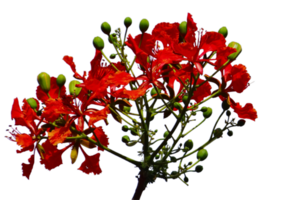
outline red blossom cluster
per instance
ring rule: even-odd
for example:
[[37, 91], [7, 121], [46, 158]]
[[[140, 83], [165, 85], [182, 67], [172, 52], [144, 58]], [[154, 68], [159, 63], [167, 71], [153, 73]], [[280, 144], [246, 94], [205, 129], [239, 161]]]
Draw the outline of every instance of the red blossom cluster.
[[[50, 170], [62, 164], [61, 156], [68, 148], [73, 152], [72, 162], [75, 162], [79, 149], [83, 153], [85, 160], [78, 169], [84, 172], [98, 174], [102, 173], [99, 163], [99, 152], [92, 156], [87, 155], [83, 148], [93, 148], [97, 146], [99, 151], [105, 150], [85, 138], [73, 139], [83, 133], [92, 140], [99, 143], [105, 147], [109, 145], [108, 138], [102, 127], [96, 126], [96, 122], [103, 120], [108, 124], [107, 118], [110, 113], [117, 121], [121, 120], [117, 111], [123, 106], [131, 106], [130, 101], [134, 101], [145, 95], [152, 86], [164, 91], [165, 98], [171, 99], [179, 93], [178, 101], [182, 101], [184, 93], [184, 85], [190, 82], [197, 85], [201, 84], [194, 92], [191, 98], [197, 104], [219, 90], [218, 96], [222, 101], [228, 99], [231, 107], [240, 118], [255, 120], [257, 116], [257, 112], [249, 102], [243, 107], [229, 96], [231, 92], [241, 93], [247, 88], [250, 77], [244, 65], [232, 65], [232, 60], [221, 69], [220, 69], [228, 60], [228, 56], [236, 52], [235, 48], [226, 46], [225, 38], [221, 33], [199, 31], [190, 14], [187, 15], [187, 33], [182, 36], [179, 30], [179, 23], [160, 23], [155, 26], [151, 34], [147, 33], [140, 34], [134, 37], [129, 34], [125, 45], [131, 49], [136, 56], [135, 61], [139, 67], [141, 74], [135, 76], [131, 74], [126, 61], [111, 63], [107, 66], [102, 65], [102, 52], [97, 49], [94, 58], [91, 62], [91, 70], [86, 74], [80, 75], [77, 71], [72, 57], [64, 56], [63, 60], [70, 66], [76, 79], [82, 81], [75, 86], [81, 88], [79, 95], [67, 95], [65, 86], [59, 87], [54, 76], [50, 78], [50, 90], [46, 92], [38, 85], [36, 95], [37, 108], [32, 108], [25, 98], [21, 109], [18, 99], [14, 99], [11, 115], [17, 125], [28, 127], [29, 133], [21, 133], [16, 129], [11, 132], [9, 139], [16, 142], [22, 149], [16, 152], [34, 151], [29, 160], [29, 164], [22, 164], [23, 176], [29, 177], [33, 168], [35, 149], [40, 154], [40, 163], [44, 165], [46, 169]], [[221, 74], [221, 81], [204, 73], [206, 64], [210, 68], [219, 69]], [[180, 84], [179, 90], [175, 92], [174, 87], [175, 80]], [[57, 144], [68, 143], [64, 149], [58, 149]], [[213, 91], [210, 83], [217, 85], [218, 89]], [[216, 52], [216, 58], [210, 58], [209, 54]], [[129, 89], [127, 86], [134, 83], [138, 85]], [[45, 106], [40, 108], [40, 101]], [[163, 47], [158, 46], [159, 40]], [[194, 77], [199, 77], [195, 82]]]

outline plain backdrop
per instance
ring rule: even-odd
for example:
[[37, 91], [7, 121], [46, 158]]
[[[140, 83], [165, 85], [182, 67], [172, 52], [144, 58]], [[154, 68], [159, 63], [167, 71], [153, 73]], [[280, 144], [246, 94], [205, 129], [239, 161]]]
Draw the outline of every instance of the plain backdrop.
[[[121, 19], [125, 16], [134, 16], [135, 23], [131, 30], [133, 34], [137, 34], [137, 21], [141, 18], [149, 18], [152, 24], [161, 21], [179, 21], [184, 20], [186, 10], [176, 11], [164, 11], [160, 10], [147, 12], [128, 11], [116, 12], [116, 14], [100, 13], [89, 9], [86, 15], [80, 15], [76, 12], [60, 10], [52, 10], [45, 15], [42, 11], [35, 11], [18, 18], [14, 25], [5, 31], [9, 39], [7, 49], [2, 59], [9, 59], [9, 63], [1, 68], [6, 72], [1, 75], [7, 78], [4, 85], [6, 94], [2, 97], [2, 120], [4, 121], [3, 130], [9, 122], [8, 112], [11, 100], [14, 96], [27, 97], [34, 96], [35, 76], [39, 71], [47, 71], [54, 76], [59, 73], [65, 73], [70, 80], [71, 74], [66, 65], [59, 60], [64, 53], [76, 56], [79, 71], [88, 69], [88, 62], [91, 58], [93, 51], [90, 45], [90, 39], [96, 35], [102, 35], [98, 29], [98, 24], [102, 21], [108, 21], [114, 26], [121, 26]], [[249, 166], [250, 159], [247, 155], [248, 147], [253, 141], [247, 138], [258, 124], [249, 121], [244, 129], [237, 128], [235, 132], [236, 136], [231, 138], [222, 139], [210, 147], [210, 157], [203, 163], [207, 169], [201, 174], [191, 174], [191, 188], [186, 187], [176, 180], [165, 183], [159, 180], [157, 185], [150, 186], [150, 190], [146, 192], [144, 199], [150, 199], [154, 197], [167, 197], [169, 193], [175, 192], [178, 198], [191, 196], [197, 194], [197, 190], [204, 189], [197, 195], [209, 197], [207, 192], [229, 191], [239, 189], [247, 190], [248, 186], [255, 181], [255, 175]], [[95, 187], [97, 192], [108, 188], [108, 192], [104, 195], [108, 200], [117, 197], [128, 199], [132, 193], [135, 182], [133, 176], [136, 171], [128, 164], [107, 153], [103, 154], [102, 163], [105, 173], [101, 176], [86, 176], [74, 170], [76, 166], [70, 166], [66, 152], [65, 157], [65, 165], [51, 172], [45, 172], [40, 165], [36, 167], [32, 177], [32, 182], [47, 184], [47, 180], [56, 180], [56, 182], [72, 182], [88, 183], [87, 188]], [[238, 62], [247, 64], [255, 80], [259, 80], [256, 74], [256, 68], [250, 56], [254, 49], [249, 33], [251, 16], [244, 11], [238, 14], [235, 9], [230, 8], [218, 10], [212, 10], [210, 6], [204, 8], [191, 6], [189, 11], [193, 13], [200, 26], [215, 31], [220, 25], [227, 25], [231, 28], [229, 40], [238, 40], [245, 46], [245, 52]], [[1, 166], [9, 176], [8, 179], [16, 183], [26, 184], [27, 182], [20, 176], [19, 163], [24, 161], [28, 154], [14, 155], [14, 145], [2, 139], [1, 146], [5, 163]], [[119, 136], [123, 134], [120, 130], [118, 124], [111, 120], [111, 126], [106, 128], [112, 139], [112, 148], [135, 158], [134, 148], [127, 148], [119, 142]], [[209, 130], [215, 118], [213, 116], [206, 124], [191, 135], [195, 140], [197, 145], [206, 140], [209, 134]], [[244, 102], [256, 102], [257, 98], [248, 94], [256, 91], [256, 84], [244, 94], [232, 94], [236, 100]], [[159, 115], [152, 125], [153, 128], [160, 128], [161, 133], [163, 129], [162, 124], [168, 122], [170, 126], [175, 121], [171, 118], [167, 121], [163, 121]], [[218, 99], [214, 99], [206, 105], [216, 107], [215, 117], [220, 109]], [[112, 49], [109, 44], [105, 52], [112, 53]], [[208, 73], [213, 72], [207, 68]], [[39, 23], [36, 19], [40, 19]]]

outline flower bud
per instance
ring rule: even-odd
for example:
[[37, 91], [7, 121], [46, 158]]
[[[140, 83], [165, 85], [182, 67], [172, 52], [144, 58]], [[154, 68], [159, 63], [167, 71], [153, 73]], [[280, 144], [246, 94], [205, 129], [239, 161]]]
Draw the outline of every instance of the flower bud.
[[228, 48], [229, 47], [236, 49], [236, 52], [229, 55], [228, 58], [228, 59], [233, 60], [235, 60], [241, 52], [242, 50], [242, 48], [240, 44], [236, 42], [232, 42], [228, 44]]
[[110, 59], [114, 59], [115, 58], [117, 54], [111, 54], [110, 57]]
[[230, 108], [230, 104], [229, 106], [228, 102], [226, 98], [222, 103], [222, 106], [223, 110], [228, 110]]
[[166, 131], [163, 136], [165, 138], [170, 134], [168, 133], [170, 132]]
[[172, 162], [176, 162], [177, 161], [176, 157], [170, 156], [171, 163]]
[[188, 164], [188, 166], [192, 165], [192, 164], [191, 160]]
[[74, 164], [77, 158], [78, 154], [78, 144], [75, 143], [71, 151], [70, 157], [71, 157], [72, 164]]
[[229, 130], [227, 133], [229, 137], [230, 135], [230, 138], [233, 134], [233, 131]]
[[155, 157], [155, 159], [159, 159], [160, 155], [158, 153]]
[[[156, 88], [152, 88], [151, 92], [151, 96], [153, 96], [157, 94], [156, 90], [154, 89]], [[157, 88], [157, 89], [160, 94], [161, 90], [161, 89]]]
[[221, 27], [218, 32], [219, 33], [223, 35], [225, 39], [227, 37], [228, 33], [228, 31], [226, 27]]
[[227, 109], [226, 115], [229, 116], [231, 115], [231, 112], [228, 110]]
[[206, 108], [205, 106], [201, 108], [202, 113], [203, 112], [206, 112], [207, 110], [207, 106]]
[[182, 98], [183, 103], [186, 104], [187, 103], [188, 95], [184, 95]]
[[40, 73], [37, 77], [37, 80], [41, 88], [44, 92], [48, 93], [50, 89], [50, 78], [49, 74], [48, 74], [44, 72]]
[[197, 159], [201, 159], [199, 160], [201, 161], [205, 160], [208, 156], [208, 153], [206, 149], [202, 149], [198, 151], [197, 155]]
[[131, 26], [132, 22], [132, 19], [130, 17], [126, 17], [124, 21], [124, 24], [127, 29], [129, 26]]
[[125, 132], [126, 132], [130, 129], [129, 128], [127, 125], [123, 125], [125, 126], [122, 126], [122, 130]]
[[175, 175], [174, 176], [178, 174], [178, 172], [177, 171], [173, 171], [172, 170], [171, 175]]
[[126, 143], [130, 142], [130, 140], [129, 136], [126, 135], [122, 137], [122, 142]]
[[237, 123], [237, 126], [242, 126], [240, 127], [244, 126], [244, 125], [246, 121], [244, 119], [240, 119]]
[[28, 103], [32, 109], [36, 109], [38, 105], [37, 104], [36, 100], [34, 98], [31, 98], [27, 99], [27, 101]]
[[131, 134], [135, 136], [138, 136], [138, 134], [137, 130], [136, 130], [132, 128], [129, 130], [131, 130]]
[[96, 36], [93, 40], [93, 46], [98, 50], [102, 50], [104, 47], [104, 41], [101, 39], [103, 38], [101, 38], [97, 36], [97, 38]]
[[149, 26], [149, 21], [146, 19], [142, 19], [140, 22], [139, 27], [142, 33], [146, 32]]
[[214, 135], [216, 138], [220, 138], [221, 137], [223, 133], [222, 129], [218, 128], [214, 130]]
[[206, 108], [208, 109], [204, 112], [203, 113], [204, 118], [209, 118], [212, 114], [212, 109], [209, 107]]
[[73, 95], [78, 96], [81, 91], [82, 88], [81, 87], [77, 87], [74, 85], [79, 84], [80, 84], [80, 82], [76, 80], [74, 80], [70, 82], [69, 85], [69, 91], [71, 95]]
[[66, 81], [66, 77], [62, 74], [61, 74], [57, 77], [56, 81], [57, 85], [61, 88], [65, 83]]
[[195, 170], [198, 174], [199, 173], [203, 171], [203, 166], [199, 165], [198, 164], [195, 168]]
[[184, 182], [186, 182], [186, 184], [189, 180], [187, 176], [184, 177]]
[[173, 104], [175, 108], [181, 111], [182, 109], [182, 107], [180, 103], [176, 102]]
[[190, 151], [193, 147], [193, 141], [190, 139], [188, 140], [184, 143], [184, 148], [187, 148], [185, 147], [189, 148]]
[[185, 34], [186, 36], [187, 30], [187, 23], [188, 22], [184, 21], [182, 22], [181, 22], [179, 26], [179, 30], [180, 34], [184, 36]]
[[41, 147], [43, 146], [38, 143], [37, 144], [37, 148], [39, 152], [42, 159], [44, 159], [44, 155], [42, 154], [45, 154], [45, 151], [43, 147]]
[[107, 35], [109, 35], [111, 31], [111, 26], [108, 24], [110, 23], [104, 22], [101, 24], [101, 28], [102, 32], [106, 34]]

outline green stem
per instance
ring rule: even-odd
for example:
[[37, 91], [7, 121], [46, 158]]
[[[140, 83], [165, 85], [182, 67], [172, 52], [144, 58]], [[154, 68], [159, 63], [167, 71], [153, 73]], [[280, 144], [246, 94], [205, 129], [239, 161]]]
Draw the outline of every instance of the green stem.
[[102, 50], [101, 51], [101, 52], [104, 57], [112, 66], [116, 71], [120, 71], [116, 68], [115, 64], [114, 66], [113, 64], [106, 56]]
[[[109, 152], [121, 158], [126, 161], [131, 163], [139, 167], [141, 164], [141, 162], [136, 161], [121, 154], [101, 144], [100, 147]], [[94, 144], [99, 146], [99, 143], [95, 141], [88, 137], [83, 133], [82, 135], [86, 137], [83, 139], [85, 139]], [[94, 135], [96, 136], [95, 133]]]
[[178, 119], [178, 117], [174, 112], [164, 100], [161, 95], [156, 86], [154, 84], [154, 87], [158, 95], [163, 102], [165, 106], [170, 110], [168, 111], [172, 111], [170, 112], [176, 117], [174, 118]]

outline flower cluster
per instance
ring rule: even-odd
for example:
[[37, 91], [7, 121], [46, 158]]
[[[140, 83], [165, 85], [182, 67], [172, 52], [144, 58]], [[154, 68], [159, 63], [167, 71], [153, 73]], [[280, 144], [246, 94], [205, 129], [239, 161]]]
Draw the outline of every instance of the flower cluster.
[[[108, 138], [101, 126], [95, 124], [102, 120], [108, 125], [107, 119], [110, 114], [119, 123], [124, 121], [132, 127], [123, 126], [124, 131], [131, 130], [133, 135], [139, 136], [138, 140], [131, 142], [128, 136], [124, 136], [122, 141], [131, 146], [139, 142], [143, 144], [145, 157], [150, 156], [146, 161], [152, 163], [153, 158], [159, 158], [158, 154], [172, 135], [176, 127], [167, 134], [163, 142], [155, 151], [150, 150], [151, 141], [154, 131], [150, 131], [150, 123], [156, 114], [163, 113], [165, 119], [172, 114], [183, 127], [191, 121], [189, 116], [194, 116], [200, 105], [212, 98], [218, 97], [230, 107], [240, 118], [253, 120], [257, 119], [257, 113], [250, 102], [243, 107], [229, 96], [231, 92], [242, 93], [249, 85], [250, 76], [243, 64], [231, 65], [241, 51], [241, 47], [237, 42], [232, 42], [226, 45], [227, 28], [223, 27], [219, 32], [205, 32], [198, 29], [190, 14], [187, 14], [187, 21], [180, 23], [160, 23], [155, 26], [151, 33], [146, 33], [149, 25], [146, 19], [142, 20], [140, 24], [141, 34], [134, 36], [130, 35], [121, 39], [120, 29], [111, 34], [111, 26], [105, 22], [101, 26], [102, 31], [108, 36], [110, 42], [116, 50], [118, 54], [111, 54], [111, 60], [119, 55], [120, 61], [112, 63], [103, 52], [104, 42], [100, 37], [95, 37], [93, 41], [95, 48], [95, 56], [91, 62], [91, 70], [80, 75], [76, 70], [76, 66], [71, 56], [64, 56], [63, 60], [70, 66], [76, 80], [71, 81], [69, 85], [69, 94], [67, 94], [65, 86], [65, 76], [51, 77], [46, 73], [39, 74], [38, 79], [39, 85], [36, 90], [36, 98], [24, 99], [22, 108], [20, 108], [18, 98], [14, 100], [11, 113], [16, 125], [28, 127], [29, 133], [21, 133], [14, 128], [9, 139], [16, 142], [21, 148], [17, 153], [28, 151], [33, 151], [28, 164], [22, 164], [23, 176], [29, 177], [33, 167], [35, 150], [40, 154], [40, 163], [50, 170], [62, 164], [61, 156], [67, 149], [71, 150], [71, 162], [75, 163], [79, 149], [86, 159], [78, 169], [86, 173], [100, 174], [102, 171], [99, 165], [100, 152], [89, 157], [83, 148], [98, 148], [98, 152], [106, 150], [118, 156], [123, 157], [118, 153], [108, 148]], [[126, 47], [130, 48], [136, 57], [133, 62], [129, 62], [124, 51]], [[139, 122], [131, 116], [130, 109], [134, 104], [139, 112], [132, 115], [141, 117]], [[205, 74], [206, 67], [216, 69], [215, 74], [209, 75]], [[211, 109], [202, 108], [205, 118], [209, 118]], [[126, 33], [132, 22], [130, 18], [125, 19]], [[147, 94], [151, 88], [152, 105], [148, 104]], [[143, 169], [143, 162], [127, 160]], [[153, 108], [157, 101], [163, 101], [163, 107]], [[200, 160], [205, 159], [205, 150], [199, 152]], [[63, 143], [68, 145], [62, 149], [58, 149], [57, 145]], [[214, 77], [216, 73], [221, 73], [221, 81]], [[135, 75], [133, 69], [136, 65], [140, 74]], [[179, 82], [179, 88], [174, 88], [174, 82]], [[129, 123], [122, 115], [132, 120], [133, 124]], [[166, 153], [162, 160], [166, 159], [170, 153]], [[103, 63], [103, 56], [109, 63]], [[217, 138], [218, 130], [213, 136]], [[40, 108], [40, 102], [44, 105]], [[187, 112], [193, 113], [187, 116]], [[216, 88], [212, 91], [212, 86]], [[179, 103], [184, 103], [184, 107]], [[187, 147], [189, 151], [192, 147]]]

